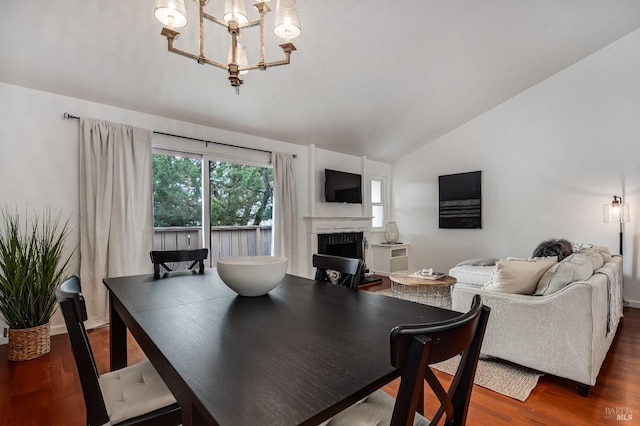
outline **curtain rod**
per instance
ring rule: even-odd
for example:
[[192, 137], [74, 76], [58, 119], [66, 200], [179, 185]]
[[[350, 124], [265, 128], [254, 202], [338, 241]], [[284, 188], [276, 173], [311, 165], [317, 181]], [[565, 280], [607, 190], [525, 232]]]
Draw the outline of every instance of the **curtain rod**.
[[[173, 134], [162, 132], [157, 131], [153, 131], [154, 134], [158, 134], [190, 140], [204, 143], [208, 145], [209, 143], [214, 144], [236, 148], [244, 149], [272, 154], [272, 151], [255, 148], [250, 147], [246, 147], [224, 143], [220, 142], [212, 141], [196, 138]], [[80, 117], [72, 115], [66, 112], [62, 115], [66, 119], [72, 119], [79, 120]], [[293, 158], [297, 158], [297, 154], [292, 154]]]

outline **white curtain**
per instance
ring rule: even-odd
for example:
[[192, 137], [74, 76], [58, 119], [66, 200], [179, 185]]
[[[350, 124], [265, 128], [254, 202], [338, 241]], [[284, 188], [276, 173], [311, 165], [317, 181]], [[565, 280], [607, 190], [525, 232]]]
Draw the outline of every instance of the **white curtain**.
[[152, 271], [149, 253], [153, 245], [152, 168], [151, 131], [105, 121], [82, 118], [80, 122], [80, 200], [81, 230], [80, 253], [81, 257], [80, 274], [88, 312], [88, 328], [108, 323], [108, 297], [102, 278], [147, 273]]
[[288, 273], [294, 273], [297, 269], [297, 207], [295, 181], [293, 162], [293, 155], [284, 153], [273, 153], [272, 158], [274, 181], [274, 229], [273, 236], [275, 256], [285, 256], [288, 260]]

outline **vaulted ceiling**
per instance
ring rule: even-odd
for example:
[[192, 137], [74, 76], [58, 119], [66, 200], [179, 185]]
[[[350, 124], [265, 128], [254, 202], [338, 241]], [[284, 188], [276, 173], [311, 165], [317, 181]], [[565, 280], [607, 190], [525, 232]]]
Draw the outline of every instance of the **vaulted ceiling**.
[[[640, 0], [415, 0], [362, 2], [339, 0], [297, 0], [303, 35], [293, 41], [298, 50], [292, 54], [292, 64], [247, 74], [238, 96], [229, 85], [225, 71], [167, 52], [167, 42], [160, 34], [162, 26], [153, 16], [155, 0], [61, 0], [53, 2], [13, 1], [3, 5], [0, 81], [162, 116], [303, 145], [314, 144], [320, 148], [391, 162], [431, 141], [640, 27]], [[205, 32], [205, 54], [224, 63], [226, 59], [229, 38], [222, 26], [210, 25]], [[186, 0], [189, 20], [175, 46], [197, 52], [197, 2]], [[268, 16], [267, 61], [282, 58], [278, 40], [271, 36], [273, 13]], [[255, 35], [245, 29], [243, 39], [255, 62]], [[211, 0], [207, 7], [211, 14], [220, 15], [223, 0]]]

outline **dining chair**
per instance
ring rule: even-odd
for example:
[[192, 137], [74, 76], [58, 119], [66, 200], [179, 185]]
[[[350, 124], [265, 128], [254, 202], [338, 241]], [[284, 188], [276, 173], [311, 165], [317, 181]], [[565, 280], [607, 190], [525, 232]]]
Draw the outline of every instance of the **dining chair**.
[[160, 266], [169, 273], [176, 268], [170, 268], [166, 263], [192, 262], [187, 269], [192, 270], [197, 263], [199, 273], [204, 274], [204, 262], [208, 257], [208, 248], [201, 248], [203, 249], [187, 250], [154, 250], [150, 252], [150, 257], [154, 267], [154, 276], [159, 279], [160, 275]]
[[326, 281], [355, 289], [359, 287], [362, 265], [362, 261], [358, 259], [321, 254], [314, 254], [312, 258], [313, 266], [316, 268], [315, 281]]
[[79, 278], [73, 275], [56, 287], [56, 298], [60, 306], [68, 332], [81, 384], [85, 404], [87, 425], [176, 425], [180, 424], [182, 415], [180, 406], [157, 372], [148, 360], [134, 365], [100, 375], [98, 373], [95, 360], [84, 324], [87, 319], [87, 312]]
[[[322, 424], [323, 426], [370, 425], [436, 425], [445, 414], [445, 425], [459, 426], [465, 424], [478, 360], [490, 309], [483, 305], [479, 295], [475, 295], [471, 308], [468, 312], [450, 320], [429, 324], [400, 325], [391, 330], [391, 364], [401, 370], [401, 380], [396, 399], [381, 390], [376, 391]], [[461, 354], [459, 365], [448, 390], [444, 388], [429, 365], [452, 358]], [[423, 416], [424, 390], [425, 381], [430, 387], [441, 404], [431, 420]]]

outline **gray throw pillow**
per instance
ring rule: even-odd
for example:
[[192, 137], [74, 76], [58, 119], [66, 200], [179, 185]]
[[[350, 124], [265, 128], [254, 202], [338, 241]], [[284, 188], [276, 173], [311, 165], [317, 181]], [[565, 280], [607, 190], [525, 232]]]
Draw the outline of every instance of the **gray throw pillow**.
[[534, 295], [546, 295], [551, 294], [563, 288], [567, 285], [574, 282], [588, 280], [593, 274], [593, 268], [592, 263], [585, 254], [576, 253], [569, 256], [562, 261], [554, 265], [543, 274], [539, 281]]

